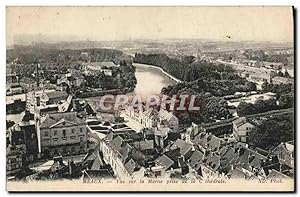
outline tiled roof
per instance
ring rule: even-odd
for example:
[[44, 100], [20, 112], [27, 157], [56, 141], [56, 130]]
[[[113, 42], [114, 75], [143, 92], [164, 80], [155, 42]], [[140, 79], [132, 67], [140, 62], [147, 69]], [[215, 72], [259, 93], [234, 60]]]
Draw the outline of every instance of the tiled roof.
[[96, 179], [109, 178], [113, 178], [113, 177], [110, 172], [106, 169], [101, 169], [97, 170], [85, 170], [83, 176], [83, 178], [84, 180], [89, 179]]
[[126, 144], [120, 148], [119, 151], [119, 152], [122, 156], [124, 160], [124, 161], [128, 158], [129, 154], [132, 149], [132, 148], [128, 143], [124, 143]]
[[120, 150], [122, 146], [123, 140], [120, 136], [117, 136], [114, 138], [113, 139], [111, 142], [112, 147], [113, 146], [115, 150], [119, 151]]
[[114, 136], [113, 132], [111, 132], [107, 134], [106, 137], [106, 138], [108, 141], [112, 141], [114, 137]]
[[81, 124], [85, 124], [85, 122], [81, 119], [76, 116], [76, 113], [72, 112], [69, 112], [65, 113], [55, 113], [47, 114], [47, 115], [44, 121], [42, 122], [40, 127], [43, 128], [49, 128], [59, 122], [67, 121], [69, 122], [73, 122], [71, 123], [79, 125]]
[[240, 147], [242, 148], [238, 148], [238, 158], [236, 162], [236, 164], [244, 168], [245, 169], [249, 169], [250, 165], [253, 168], [262, 168], [260, 160], [262, 159], [266, 159], [268, 158], [248, 148], [246, 148]]
[[136, 148], [142, 151], [147, 150], [154, 149], [154, 141], [152, 140], [146, 140], [148, 141], [144, 141], [134, 142], [135, 149]]
[[196, 164], [199, 164], [200, 163], [204, 156], [205, 155], [201, 152], [197, 150], [195, 151], [194, 151], [189, 159], [189, 163], [193, 169], [194, 168], [198, 165]]
[[98, 149], [96, 149], [96, 154], [95, 152], [96, 156], [94, 160], [92, 165], [91, 170], [99, 170], [102, 165], [103, 165], [103, 161], [102, 161], [98, 151]]
[[174, 116], [173, 113], [167, 111], [163, 109], [162, 108], [159, 112], [159, 117], [163, 120], [167, 120], [168, 121]]
[[178, 148], [164, 152], [164, 156], [165, 155], [169, 158], [173, 160], [174, 162], [178, 160], [179, 157], [181, 157], [180, 150], [181, 149]]
[[193, 145], [190, 143], [184, 141], [180, 139], [177, 139], [174, 144], [169, 148], [172, 150], [178, 148], [180, 149], [180, 153], [181, 155], [185, 155], [189, 152], [188, 151], [192, 149]]
[[170, 158], [165, 155], [162, 155], [162, 156], [156, 159], [155, 162], [158, 166], [159, 165], [163, 166], [165, 170], [169, 169], [174, 163], [174, 161], [170, 159]]
[[155, 110], [152, 108], [149, 109], [143, 112], [143, 116], [144, 115], [148, 117], [153, 116], [155, 114]]
[[23, 77], [20, 79], [20, 83], [24, 83], [32, 85], [34, 85], [35, 82], [36, 84], [35, 80], [27, 77]]
[[128, 173], [131, 174], [135, 171], [136, 164], [134, 160], [132, 159], [130, 159], [124, 166]]
[[269, 174], [268, 173], [267, 179], [272, 179], [274, 178], [279, 179], [277, 178], [286, 179], [290, 179], [290, 177], [282, 173], [277, 171], [277, 170], [272, 169]]
[[223, 140], [213, 135], [203, 132], [202, 132], [195, 136], [195, 137], [192, 141], [194, 144], [199, 145], [206, 149], [209, 149], [213, 151], [218, 151], [221, 146]]
[[154, 131], [154, 134], [158, 136], [164, 136], [162, 137], [166, 136], [167, 136], [167, 135], [170, 130], [167, 126], [166, 128], [161, 128]]
[[52, 92], [48, 92], [46, 93], [49, 98], [50, 99], [55, 98], [59, 98], [66, 99], [68, 97], [68, 93], [64, 91], [50, 91]]
[[235, 169], [228, 171], [230, 172], [226, 175], [230, 176], [230, 178], [245, 178], [245, 175], [242, 169], [240, 168], [235, 168]]
[[211, 169], [215, 171], [219, 168], [220, 164], [220, 157], [216, 154], [214, 153], [210, 153], [207, 159], [206, 164], [207, 166], [211, 168]]
[[234, 124], [238, 127], [239, 127], [247, 122], [246, 118], [245, 117], [241, 117], [233, 121], [233, 125]]
[[104, 68], [105, 67], [109, 68], [113, 67], [117, 67], [117, 65], [116, 65], [112, 62], [91, 62], [87, 65], [92, 66]]

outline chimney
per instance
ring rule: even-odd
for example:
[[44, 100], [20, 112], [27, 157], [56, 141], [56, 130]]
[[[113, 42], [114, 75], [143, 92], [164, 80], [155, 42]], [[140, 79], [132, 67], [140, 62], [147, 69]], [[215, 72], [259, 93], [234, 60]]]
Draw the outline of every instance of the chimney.
[[72, 99], [72, 105], [73, 111], [76, 111], [76, 100], [74, 99]]
[[239, 153], [239, 157], [242, 156], [245, 151], [245, 149], [243, 148], [239, 148], [238, 153]]
[[266, 161], [262, 158], [260, 158], [259, 161], [261, 167], [264, 166], [265, 162]]
[[255, 156], [254, 154], [250, 154], [248, 157], [248, 160], [250, 164], [253, 160], [254, 160]]

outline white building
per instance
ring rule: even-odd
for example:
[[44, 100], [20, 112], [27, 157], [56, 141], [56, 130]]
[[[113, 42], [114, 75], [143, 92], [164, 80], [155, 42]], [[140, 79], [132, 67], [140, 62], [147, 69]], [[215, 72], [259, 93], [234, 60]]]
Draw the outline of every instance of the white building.
[[241, 117], [236, 120], [233, 121], [233, 135], [237, 141], [244, 142], [246, 143], [250, 134], [255, 127], [255, 126], [247, 121], [245, 117]]

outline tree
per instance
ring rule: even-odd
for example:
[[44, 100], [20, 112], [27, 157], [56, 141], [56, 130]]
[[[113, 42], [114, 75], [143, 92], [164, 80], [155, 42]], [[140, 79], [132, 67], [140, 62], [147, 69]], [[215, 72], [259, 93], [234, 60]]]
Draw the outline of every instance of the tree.
[[247, 103], [243, 101], [242, 103], [241, 101], [237, 107], [237, 112], [239, 116], [240, 116], [250, 115], [256, 113], [256, 109], [252, 103]]
[[294, 128], [293, 124], [294, 120], [294, 114], [292, 113], [290, 114], [285, 114], [276, 116], [262, 121], [251, 133], [249, 137], [249, 145], [251, 146], [258, 147], [263, 149], [268, 150], [272, 149], [278, 145], [282, 142], [284, 142], [292, 140], [294, 136]]
[[6, 129], [7, 129], [13, 126], [14, 124], [15, 126], [15, 122], [10, 120], [6, 120]]
[[280, 71], [276, 74], [280, 77], [284, 77], [284, 74]]
[[281, 95], [278, 101], [279, 102], [279, 106], [281, 109], [290, 108], [294, 107], [294, 94], [292, 93], [288, 93], [290, 94], [285, 94]]
[[256, 113], [261, 113], [277, 109], [277, 107], [276, 100], [274, 99], [271, 99], [267, 100], [257, 100], [254, 104], [255, 109]]
[[262, 91], [265, 92], [270, 92], [271, 89], [271, 85], [273, 84], [269, 84], [269, 83], [265, 81], [261, 86], [262, 87]]
[[256, 84], [252, 82], [246, 82], [245, 84], [246, 88], [246, 91], [256, 91], [257, 87], [256, 89]]
[[290, 78], [290, 75], [287, 70], [285, 70], [284, 77], [289, 78]]

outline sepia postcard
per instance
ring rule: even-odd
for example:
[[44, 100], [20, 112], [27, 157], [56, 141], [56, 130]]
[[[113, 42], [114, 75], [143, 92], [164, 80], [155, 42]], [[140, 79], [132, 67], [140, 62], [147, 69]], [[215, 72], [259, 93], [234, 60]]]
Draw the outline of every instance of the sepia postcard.
[[10, 192], [34, 191], [123, 192], [295, 192], [295, 107], [294, 22], [294, 8], [290, 6], [239, 6], [233, 7], [169, 6], [160, 7], [122, 6], [116, 7], [88, 6], [6, 6], [6, 190]]

